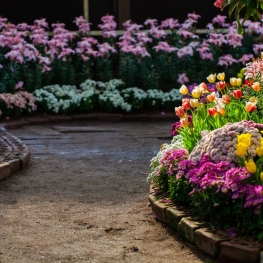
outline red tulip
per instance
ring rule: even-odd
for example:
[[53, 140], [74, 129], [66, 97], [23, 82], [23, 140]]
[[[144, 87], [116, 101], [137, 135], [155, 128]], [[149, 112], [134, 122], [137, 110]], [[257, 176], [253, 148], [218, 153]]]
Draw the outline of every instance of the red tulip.
[[184, 117], [186, 113], [185, 114], [184, 108], [180, 106], [181, 107], [175, 107], [175, 114], [180, 118]]
[[233, 91], [233, 95], [236, 99], [240, 99], [242, 96], [242, 91], [240, 90], [235, 90]]
[[190, 101], [189, 99], [185, 98], [183, 99], [182, 100], [182, 106], [184, 110], [189, 110], [191, 108]]
[[218, 113], [217, 112], [216, 108], [208, 108], [208, 114], [213, 117], [214, 116]]

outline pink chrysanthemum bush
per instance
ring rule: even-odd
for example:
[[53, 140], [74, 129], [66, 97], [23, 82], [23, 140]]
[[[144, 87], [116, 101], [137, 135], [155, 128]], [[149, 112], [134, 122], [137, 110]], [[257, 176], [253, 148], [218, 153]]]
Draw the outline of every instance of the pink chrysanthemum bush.
[[176, 123], [172, 125], [171, 133], [174, 137], [172, 142], [169, 146], [165, 145], [163, 149], [151, 161], [151, 172], [147, 180], [161, 189], [168, 192], [172, 201], [179, 202], [190, 206], [199, 219], [207, 221], [213, 226], [228, 229], [233, 229], [241, 234], [252, 236], [258, 239], [263, 240], [263, 128], [262, 107], [263, 103], [262, 90], [263, 85], [262, 60], [261, 58], [249, 63], [242, 71], [246, 80], [233, 77], [226, 81], [224, 73], [212, 74], [207, 77], [209, 84], [201, 83], [191, 87], [183, 85], [180, 90], [184, 96], [181, 106], [175, 108], [175, 113], [181, 119]]

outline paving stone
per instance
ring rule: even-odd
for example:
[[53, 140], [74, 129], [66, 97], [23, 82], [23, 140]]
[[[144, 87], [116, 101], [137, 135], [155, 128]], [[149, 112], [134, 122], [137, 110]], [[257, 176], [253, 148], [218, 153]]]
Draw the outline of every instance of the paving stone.
[[5, 178], [10, 176], [11, 174], [11, 167], [9, 163], [7, 162], [1, 162], [0, 165], [0, 180], [4, 179]]
[[183, 217], [188, 217], [192, 214], [190, 213], [192, 212], [184, 210], [186, 211], [181, 210], [175, 206], [173, 207], [171, 207], [167, 208], [166, 213], [166, 220], [168, 225], [175, 230], [179, 231], [178, 230], [178, 225], [180, 221]]
[[205, 223], [195, 221], [193, 218], [189, 217], [186, 217], [181, 219], [178, 225], [178, 230], [179, 234], [191, 243], [194, 244], [195, 236], [195, 231], [200, 228], [205, 227], [206, 227]]
[[220, 249], [219, 260], [225, 263], [259, 263], [260, 261], [260, 254], [262, 250], [262, 249], [261, 245], [255, 244], [250, 242], [246, 242], [237, 240], [231, 240], [233, 241], [228, 241], [220, 243]]
[[213, 257], [217, 257], [219, 253], [220, 245], [221, 242], [230, 240], [231, 238], [225, 233], [221, 233], [214, 230], [212, 230], [208, 228], [200, 228], [202, 229], [197, 229], [195, 232], [195, 238], [194, 242], [197, 248], [203, 252]]

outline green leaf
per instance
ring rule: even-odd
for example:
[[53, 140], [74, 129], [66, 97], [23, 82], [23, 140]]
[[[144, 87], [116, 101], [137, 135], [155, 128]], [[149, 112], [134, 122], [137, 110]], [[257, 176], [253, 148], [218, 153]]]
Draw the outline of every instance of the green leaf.
[[246, 12], [244, 17], [244, 21], [245, 21], [251, 16], [254, 14], [257, 8], [256, 4], [252, 1], [251, 1], [248, 6], [247, 5]]
[[239, 0], [235, 0], [230, 4], [228, 14], [230, 17], [231, 15], [232, 14], [234, 10], [237, 6], [239, 4]]

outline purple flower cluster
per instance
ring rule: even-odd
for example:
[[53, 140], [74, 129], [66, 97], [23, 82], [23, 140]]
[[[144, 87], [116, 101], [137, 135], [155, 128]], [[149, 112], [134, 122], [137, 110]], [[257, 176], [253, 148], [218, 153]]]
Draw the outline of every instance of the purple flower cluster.
[[260, 213], [263, 202], [263, 185], [254, 185], [249, 182], [251, 175], [245, 167], [236, 167], [231, 163], [224, 161], [217, 163], [212, 162], [207, 155], [204, 155], [198, 163], [187, 159], [188, 155], [186, 150], [171, 150], [166, 152], [161, 161], [162, 166], [168, 167], [167, 174], [175, 174], [176, 179], [182, 178], [184, 176], [192, 186], [192, 190], [191, 195], [198, 191], [204, 192], [215, 191], [216, 193], [220, 192], [229, 197], [230, 195], [233, 200], [241, 198], [245, 200], [244, 207], [255, 207], [255, 213]]
[[167, 168], [167, 172], [166, 173], [167, 175], [174, 174], [177, 170], [178, 163], [179, 163], [184, 160], [187, 160], [188, 158], [188, 151], [184, 149], [177, 149], [173, 150], [167, 150], [161, 159], [160, 162], [162, 166]]

